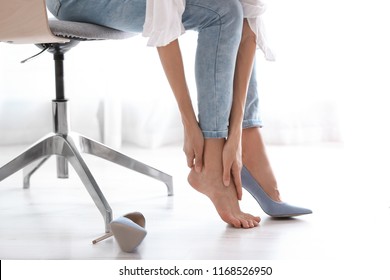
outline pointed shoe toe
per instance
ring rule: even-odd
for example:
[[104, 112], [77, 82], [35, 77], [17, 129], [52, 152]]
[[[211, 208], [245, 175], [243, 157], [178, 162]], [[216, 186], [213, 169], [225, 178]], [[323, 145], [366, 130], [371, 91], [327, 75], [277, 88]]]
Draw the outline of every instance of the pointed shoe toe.
[[284, 218], [310, 214], [313, 212], [310, 209], [294, 206], [284, 202], [278, 202], [271, 199], [253, 177], [244, 165], [241, 172], [242, 187], [252, 195], [266, 214], [272, 217], [279, 218]]

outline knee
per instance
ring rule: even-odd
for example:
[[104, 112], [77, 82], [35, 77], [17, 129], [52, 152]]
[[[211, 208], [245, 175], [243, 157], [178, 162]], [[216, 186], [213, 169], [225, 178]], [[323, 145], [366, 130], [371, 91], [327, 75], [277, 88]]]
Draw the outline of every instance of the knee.
[[223, 3], [222, 7], [221, 15], [221, 19], [223, 23], [230, 23], [241, 30], [243, 21], [243, 9], [241, 4], [239, 0], [222, 0], [224, 1], [219, 1], [217, 2]]
[[241, 31], [243, 20], [243, 9], [240, 0], [196, 0], [194, 1], [187, 1], [186, 5], [186, 9], [183, 16], [183, 22], [186, 29], [192, 29], [201, 30], [213, 26], [221, 25], [225, 26], [229, 32], [235, 32], [236, 29]]
[[239, 0], [212, 0], [214, 1], [206, 0], [202, 0], [199, 2], [203, 2], [201, 6], [203, 8], [205, 8], [204, 11], [209, 11], [213, 12], [208, 14], [210, 18], [208, 20], [211, 22], [223, 25], [242, 25], [243, 19], [243, 9], [241, 4]]

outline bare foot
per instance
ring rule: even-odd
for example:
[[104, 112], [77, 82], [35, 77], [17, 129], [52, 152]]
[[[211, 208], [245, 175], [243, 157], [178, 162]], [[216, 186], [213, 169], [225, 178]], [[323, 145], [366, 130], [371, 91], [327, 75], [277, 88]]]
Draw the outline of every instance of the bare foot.
[[188, 177], [188, 180], [191, 186], [196, 190], [209, 197], [216, 209], [222, 220], [231, 225], [237, 228], [251, 228], [257, 226], [261, 219], [245, 213], [240, 210], [235, 187], [232, 183], [229, 187], [224, 186], [222, 180], [222, 173], [218, 178], [213, 174], [210, 176], [203, 171], [202, 173], [197, 173], [192, 169]]
[[223, 221], [237, 228], [252, 228], [258, 225], [260, 221], [260, 217], [255, 217], [240, 210], [239, 203], [237, 197], [236, 189], [231, 180], [231, 183], [228, 187], [224, 186], [222, 179], [222, 153], [223, 143], [222, 139], [206, 139], [204, 153], [204, 167], [201, 173], [197, 173], [193, 168], [188, 177], [189, 184], [196, 190], [210, 198]]

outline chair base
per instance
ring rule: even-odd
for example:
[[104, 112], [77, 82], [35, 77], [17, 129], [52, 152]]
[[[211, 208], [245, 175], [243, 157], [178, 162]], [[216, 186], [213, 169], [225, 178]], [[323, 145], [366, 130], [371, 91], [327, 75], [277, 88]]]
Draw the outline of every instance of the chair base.
[[0, 181], [1, 181], [18, 171], [24, 168], [24, 175], [23, 188], [28, 189], [30, 186], [30, 178], [49, 157], [53, 155], [57, 156], [57, 174], [59, 178], [68, 178], [68, 162], [71, 164], [85, 186], [97, 207], [103, 216], [105, 225], [105, 231], [109, 233], [112, 219], [112, 210], [100, 189], [84, 160], [81, 153], [85, 153], [93, 155], [146, 175], [158, 180], [166, 184], [168, 191], [168, 195], [173, 195], [173, 181], [171, 176], [127, 156], [109, 147], [98, 142], [73, 132], [68, 132], [67, 115], [67, 101], [53, 101], [54, 125], [56, 131], [44, 137], [18, 156], [0, 168]]

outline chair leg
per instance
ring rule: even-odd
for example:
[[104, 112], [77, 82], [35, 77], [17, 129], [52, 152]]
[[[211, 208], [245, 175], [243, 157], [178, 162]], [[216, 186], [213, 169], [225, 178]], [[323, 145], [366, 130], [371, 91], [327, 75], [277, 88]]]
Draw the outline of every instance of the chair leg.
[[59, 156], [58, 155], [56, 159], [57, 167], [57, 178], [62, 178], [64, 179], [69, 178], [68, 162], [65, 157]]
[[58, 150], [56, 152], [57, 155], [61, 155], [65, 157], [67, 161], [71, 164], [86, 188], [88, 192], [93, 200], [95, 204], [103, 216], [105, 223], [105, 228], [106, 232], [110, 232], [110, 223], [112, 220], [112, 210], [100, 189], [97, 183], [82, 157], [79, 149], [70, 135], [59, 137], [59, 139], [62, 139], [64, 145]]
[[31, 174], [29, 176], [38, 168], [41, 166], [48, 156], [52, 155], [52, 150], [53, 142], [55, 135], [51, 133], [50, 135], [37, 142], [18, 156], [0, 168], [0, 181], [1, 181], [18, 171], [40, 159], [45, 158], [37, 164], [34, 165], [34, 167], [29, 169]]
[[1, 181], [20, 170], [26, 167], [24, 174], [24, 188], [29, 188], [31, 175], [52, 155], [56, 155], [69, 162], [73, 166], [94, 202], [103, 216], [105, 223], [105, 228], [106, 232], [110, 232], [110, 223], [112, 220], [112, 210], [84, 161], [77, 147], [74, 143], [72, 139], [62, 135], [50, 134], [50, 135], [42, 139], [15, 158], [0, 168], [0, 181]]
[[29, 189], [30, 187], [30, 179], [33, 174], [43, 165], [50, 156], [47, 156], [42, 159], [33, 163], [32, 163], [24, 168], [23, 171], [23, 188], [25, 189]]
[[96, 156], [114, 163], [124, 167], [135, 171], [153, 178], [162, 182], [166, 184], [169, 197], [173, 195], [173, 181], [172, 176], [158, 170], [143, 163], [129, 157], [113, 149], [93, 140], [77, 134], [71, 134], [79, 138], [79, 142], [81, 146], [81, 150], [86, 153]]

